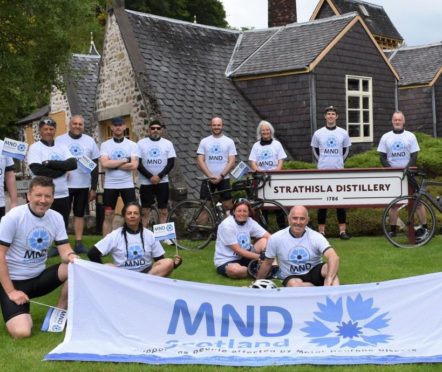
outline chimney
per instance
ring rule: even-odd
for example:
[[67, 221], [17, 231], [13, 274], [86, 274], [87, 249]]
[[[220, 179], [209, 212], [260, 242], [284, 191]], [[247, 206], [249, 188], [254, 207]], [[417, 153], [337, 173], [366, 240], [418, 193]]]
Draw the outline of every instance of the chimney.
[[275, 27], [284, 26], [284, 25], [297, 22], [296, 5], [296, 0], [268, 0], [268, 27]]

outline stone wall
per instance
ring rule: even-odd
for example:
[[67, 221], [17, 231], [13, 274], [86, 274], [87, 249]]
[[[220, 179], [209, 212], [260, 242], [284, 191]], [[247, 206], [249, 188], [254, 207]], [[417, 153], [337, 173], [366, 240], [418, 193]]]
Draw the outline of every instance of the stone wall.
[[[138, 139], [145, 137], [145, 122], [148, 117], [145, 104], [140, 91], [135, 81], [135, 75], [119, 29], [114, 15], [110, 15], [107, 22], [102, 58], [100, 65], [100, 72], [98, 82], [96, 101], [97, 117], [99, 123], [117, 116], [124, 116], [131, 115], [132, 131]], [[100, 138], [100, 131], [98, 127], [96, 131], [97, 138]]]

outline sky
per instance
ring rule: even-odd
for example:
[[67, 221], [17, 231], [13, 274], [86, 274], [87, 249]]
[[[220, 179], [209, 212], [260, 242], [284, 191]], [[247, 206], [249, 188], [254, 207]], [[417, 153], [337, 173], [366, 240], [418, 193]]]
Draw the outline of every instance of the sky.
[[[371, 0], [367, 2], [383, 6], [388, 15], [397, 29], [404, 39], [406, 45], [411, 46], [429, 44], [438, 42], [442, 42], [442, 1], [438, 0]], [[256, 29], [267, 28], [267, 0], [221, 0], [224, 6], [227, 16], [227, 20], [230, 25], [237, 28], [246, 27], [252, 27]], [[304, 22], [308, 21], [319, 0], [297, 0], [297, 6], [298, 22]]]

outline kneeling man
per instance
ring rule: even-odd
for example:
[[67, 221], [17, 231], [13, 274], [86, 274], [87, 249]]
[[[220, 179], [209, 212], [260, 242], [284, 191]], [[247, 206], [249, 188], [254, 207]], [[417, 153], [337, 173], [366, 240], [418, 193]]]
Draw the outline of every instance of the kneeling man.
[[[283, 281], [283, 285], [288, 287], [315, 286], [332, 286], [339, 285], [339, 280], [337, 275], [339, 267], [339, 258], [337, 254], [323, 235], [307, 227], [309, 220], [308, 212], [306, 208], [302, 206], [296, 206], [291, 209], [289, 216], [289, 227], [279, 231], [271, 236], [268, 242], [264, 260], [258, 272], [257, 279], [265, 279], [276, 257], [280, 270], [278, 275]], [[327, 257], [327, 263], [323, 263], [322, 256]]]

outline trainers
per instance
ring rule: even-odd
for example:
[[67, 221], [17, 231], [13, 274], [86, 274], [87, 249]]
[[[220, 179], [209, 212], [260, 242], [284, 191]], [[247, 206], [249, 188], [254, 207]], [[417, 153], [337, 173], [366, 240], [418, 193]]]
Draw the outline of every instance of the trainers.
[[352, 237], [349, 235], [344, 231], [345, 232], [341, 232], [339, 236], [340, 238], [340, 239], [344, 240], [348, 240]]
[[47, 257], [50, 258], [59, 256], [59, 254], [58, 250], [55, 246], [51, 246], [47, 254]]
[[396, 231], [391, 231], [387, 234], [391, 237], [396, 237], [397, 235]]
[[163, 239], [163, 243], [169, 246], [173, 245], [175, 244], [173, 240], [169, 239], [165, 239], [164, 241]]
[[74, 252], [77, 254], [86, 254], [87, 252], [87, 250], [85, 246], [81, 243], [76, 243], [74, 247]]
[[417, 229], [415, 233], [416, 243], [419, 243], [427, 239], [429, 235], [429, 230], [422, 227], [422, 228]]

